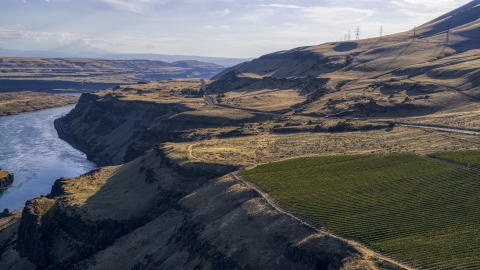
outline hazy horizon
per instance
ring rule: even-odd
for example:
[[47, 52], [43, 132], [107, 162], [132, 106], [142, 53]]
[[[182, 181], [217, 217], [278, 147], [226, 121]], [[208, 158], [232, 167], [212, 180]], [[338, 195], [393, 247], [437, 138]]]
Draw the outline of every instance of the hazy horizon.
[[386, 35], [410, 29], [471, 1], [439, 0], [441, 1], [399, 0], [384, 1], [376, 0], [352, 0], [344, 1], [324, 0], [320, 1], [306, 0], [248, 0], [244, 1], [222, 0], [130, 0], [3, 0], [0, 15], [0, 48], [20, 50], [60, 50], [71, 51], [84, 48], [93, 48], [114, 53], [142, 54], [147, 53], [177, 55], [191, 55], [221, 57], [252, 58], [268, 53], [303, 46], [338, 41], [350, 30], [353, 39], [356, 26], [361, 28], [361, 38], [374, 37], [379, 35], [379, 29], [382, 25]]

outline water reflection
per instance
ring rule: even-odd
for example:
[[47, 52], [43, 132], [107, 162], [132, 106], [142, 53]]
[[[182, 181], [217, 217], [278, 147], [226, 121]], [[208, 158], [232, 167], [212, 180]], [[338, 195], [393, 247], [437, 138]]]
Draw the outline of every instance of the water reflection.
[[36, 112], [17, 115], [0, 117], [0, 168], [15, 173], [15, 183], [7, 189], [0, 192], [0, 212], [6, 207], [13, 211], [22, 208], [26, 201], [49, 193], [55, 180], [61, 177], [73, 177], [78, 176], [93, 169], [96, 165], [85, 159], [85, 155], [58, 138], [57, 133], [53, 126], [53, 121], [72, 110], [75, 105], [70, 105], [64, 107], [44, 110]]

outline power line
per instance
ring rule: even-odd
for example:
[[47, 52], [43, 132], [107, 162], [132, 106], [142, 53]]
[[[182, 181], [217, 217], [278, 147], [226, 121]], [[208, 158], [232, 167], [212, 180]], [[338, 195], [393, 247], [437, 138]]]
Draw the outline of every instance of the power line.
[[358, 26], [355, 31], [356, 36], [356, 40], [359, 40], [360, 38], [360, 29]]
[[351, 39], [351, 30], [349, 30], [348, 33], [348, 41], [352, 40]]
[[383, 26], [381, 26], [380, 29], [380, 39], [382, 39], [383, 35]]
[[447, 31], [446, 44], [448, 45], [450, 41], [450, 25], [446, 26], [448, 27]]

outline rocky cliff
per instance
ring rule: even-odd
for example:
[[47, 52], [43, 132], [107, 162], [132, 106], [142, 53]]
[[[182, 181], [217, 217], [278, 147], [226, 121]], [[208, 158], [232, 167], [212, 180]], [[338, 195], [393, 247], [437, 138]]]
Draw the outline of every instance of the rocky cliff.
[[[267, 118], [263, 116], [257, 116], [249, 112], [232, 110], [225, 110], [219, 114], [218, 109], [204, 106], [202, 96], [194, 98], [188, 98], [181, 96], [174, 96], [170, 93], [175, 89], [180, 89], [182, 82], [170, 82], [171, 86], [162, 89], [158, 89], [160, 83], [152, 83], [145, 85], [126, 86], [122, 89], [117, 89], [110, 92], [100, 92], [82, 95], [75, 109], [57, 122], [57, 127], [67, 137], [95, 155], [101, 156], [107, 163], [116, 165], [131, 161], [157, 145], [167, 142], [193, 141], [206, 138], [195, 133], [196, 129], [212, 128], [222, 126], [237, 126], [246, 122], [258, 121]], [[200, 87], [200, 81], [194, 79], [191, 87]], [[160, 100], [159, 96], [166, 97]]]
[[166, 117], [185, 110], [181, 104], [157, 104], [150, 102], [135, 101], [123, 101], [110, 95], [83, 94], [74, 110], [70, 112], [67, 116], [61, 119], [60, 124], [63, 131], [68, 137], [77, 142], [94, 153], [100, 155], [111, 164], [119, 164], [123, 163], [125, 154], [130, 143], [138, 137], [154, 123], [156, 118]]
[[14, 174], [9, 172], [0, 170], [0, 189], [3, 188], [4, 188], [10, 185], [14, 182]]

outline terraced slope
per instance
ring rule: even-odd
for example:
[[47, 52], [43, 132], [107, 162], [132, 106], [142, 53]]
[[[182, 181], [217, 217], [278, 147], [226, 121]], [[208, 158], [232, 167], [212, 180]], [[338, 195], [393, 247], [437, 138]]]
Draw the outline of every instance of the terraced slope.
[[243, 172], [242, 175], [269, 193], [288, 209], [293, 211], [321, 226], [351, 238], [358, 239], [374, 249], [388, 253], [395, 257], [429, 269], [479, 269], [480, 265], [480, 231], [478, 224], [480, 213], [478, 194], [480, 193], [480, 173], [454, 165], [410, 154], [395, 154], [386, 156], [378, 155], [323, 157], [296, 159], [259, 166], [251, 170]]

